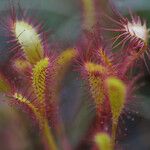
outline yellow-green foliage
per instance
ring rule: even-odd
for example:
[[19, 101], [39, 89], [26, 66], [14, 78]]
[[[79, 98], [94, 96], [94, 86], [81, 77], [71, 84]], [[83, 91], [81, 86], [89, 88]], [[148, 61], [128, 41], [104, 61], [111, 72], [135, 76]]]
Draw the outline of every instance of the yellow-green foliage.
[[95, 137], [95, 142], [96, 144], [99, 149], [100, 150], [113, 150], [112, 147], [112, 143], [111, 139], [109, 135], [105, 133], [97, 133]]
[[126, 86], [124, 82], [119, 79], [115, 77], [110, 77], [106, 79], [106, 85], [108, 90], [108, 94], [111, 108], [112, 116], [112, 133], [113, 139], [115, 139], [115, 135], [117, 127], [119, 117], [123, 109], [125, 104], [126, 94]]
[[95, 100], [96, 107], [100, 107], [98, 106], [103, 103], [104, 97], [104, 90], [103, 81], [101, 77], [101, 76], [94, 75], [97, 73], [103, 74], [106, 71], [104, 67], [98, 64], [93, 63], [89, 62], [85, 63], [85, 67], [84, 65], [86, 71], [87, 71], [88, 76], [88, 80], [90, 88], [90, 91], [94, 100]]
[[40, 37], [35, 28], [31, 25], [24, 21], [16, 21], [16, 23], [14, 25], [14, 29], [12, 30], [17, 40], [21, 46], [22, 49], [28, 61], [32, 64], [34, 64], [42, 58], [44, 57], [44, 52], [42, 43]]
[[120, 117], [120, 113], [121, 113], [125, 103], [126, 93], [126, 86], [121, 80], [114, 77], [109, 77], [106, 81], [107, 86], [108, 88], [108, 92], [110, 103], [111, 109], [113, 116], [113, 120], [116, 120], [114, 121], [118, 120], [119, 115]]
[[43, 58], [45, 59], [42, 59], [38, 62], [37, 63], [33, 68], [32, 71], [32, 84], [35, 92], [37, 96], [37, 98], [43, 105], [45, 98], [46, 83], [47, 71], [49, 64], [49, 59], [47, 58]]
[[8, 82], [4, 77], [5, 76], [0, 75], [0, 92], [9, 92], [11, 90], [10, 86]]

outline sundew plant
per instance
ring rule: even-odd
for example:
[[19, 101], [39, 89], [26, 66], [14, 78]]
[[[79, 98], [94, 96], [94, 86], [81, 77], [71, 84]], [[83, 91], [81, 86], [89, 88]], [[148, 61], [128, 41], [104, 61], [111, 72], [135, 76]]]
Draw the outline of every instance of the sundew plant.
[[[29, 121], [33, 128], [37, 128], [42, 147], [46, 150], [128, 150], [128, 148], [122, 144], [122, 138], [128, 136], [128, 129], [126, 121], [127, 116], [131, 115], [131, 121], [134, 121], [134, 115], [138, 110], [130, 110], [139, 98], [138, 95], [143, 82], [141, 80], [144, 75], [144, 68], [146, 68], [145, 72], [150, 73], [150, 67], [147, 60], [150, 58], [149, 39], [149, 29], [146, 20], [138, 15], [134, 14], [134, 10], [129, 10], [129, 15], [126, 16], [119, 11], [112, 2], [108, 3], [110, 12], [108, 14], [99, 7], [101, 0], [80, 0], [78, 3], [80, 7], [81, 15], [81, 32], [75, 44], [67, 46], [61, 42], [52, 43], [55, 41], [48, 39], [52, 35], [45, 28], [41, 20], [24, 10], [21, 5], [17, 6], [11, 2], [9, 12], [7, 15], [1, 17], [0, 22], [0, 29], [7, 38], [6, 44], [8, 48], [5, 52], [9, 57], [6, 67], [0, 68], [0, 82], [1, 102], [6, 103], [15, 110], [23, 111], [30, 120]], [[79, 94], [84, 88], [85, 95], [75, 100], [82, 105], [76, 110], [70, 104], [70, 113], [75, 114], [71, 124], [67, 125], [65, 115], [62, 111], [62, 105], [65, 110], [65, 102], [62, 103], [62, 95], [64, 88], [64, 81], [67, 81], [70, 73], [78, 75], [74, 82], [80, 82], [81, 85], [78, 88]], [[78, 125], [74, 126], [78, 122], [85, 125], [81, 134], [74, 132], [81, 130]], [[86, 121], [84, 114], [90, 117], [89, 121]], [[84, 105], [88, 104], [86, 112]], [[2, 60], [4, 51], [0, 56]], [[72, 141], [76, 138], [76, 142]], [[71, 103], [74, 101], [70, 99]]]

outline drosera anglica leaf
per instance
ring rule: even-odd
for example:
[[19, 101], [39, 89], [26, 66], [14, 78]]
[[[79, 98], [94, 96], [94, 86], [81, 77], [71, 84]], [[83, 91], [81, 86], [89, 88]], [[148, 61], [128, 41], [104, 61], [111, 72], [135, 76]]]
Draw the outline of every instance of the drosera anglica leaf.
[[116, 133], [117, 127], [119, 118], [123, 110], [125, 105], [126, 95], [127, 90], [126, 85], [124, 82], [119, 79], [115, 77], [108, 77], [105, 81], [106, 86], [108, 91], [106, 92], [108, 92], [108, 96], [110, 104], [112, 116], [112, 137], [115, 143]]
[[37, 97], [37, 99], [38, 99], [40, 103], [45, 105], [45, 91], [47, 87], [46, 86], [46, 79], [48, 74], [47, 73], [48, 68], [49, 64], [49, 58], [45, 57], [47, 58], [42, 59], [36, 63], [37, 64], [33, 67], [32, 72], [32, 85]]
[[103, 80], [102, 76], [98, 76], [101, 74], [107, 73], [106, 72], [106, 68], [98, 64], [97, 64], [90, 62], [86, 62], [84, 66], [85, 71], [86, 71], [88, 83], [89, 83], [90, 91], [95, 102], [97, 108], [98, 107], [100, 106], [98, 105], [102, 105], [104, 100], [104, 89]]
[[12, 31], [14, 34], [18, 43], [19, 43], [24, 53], [27, 60], [32, 64], [34, 64], [42, 58], [44, 57], [44, 51], [42, 43], [42, 39], [41, 41], [40, 36], [37, 31], [36, 28], [27, 22], [23, 21], [18, 21], [18, 19], [15, 23], [13, 28]]
[[[57, 75], [61, 78], [63, 78], [65, 74], [71, 65], [74, 60], [77, 56], [77, 53], [75, 49], [73, 48], [67, 48], [67, 49], [61, 52], [58, 56], [56, 60]], [[61, 76], [63, 77], [60, 77]]]
[[44, 57], [46, 58], [42, 59], [36, 63], [32, 69], [31, 79], [32, 81], [32, 88], [33, 88], [36, 99], [36, 103], [37, 102], [39, 106], [40, 112], [48, 118], [51, 123], [51, 126], [55, 126], [55, 125], [58, 120], [58, 108], [57, 94], [55, 88], [56, 83], [54, 83], [58, 80], [55, 80], [56, 75], [55, 60], [52, 59], [54, 58], [48, 57]]
[[62, 52], [61, 52], [56, 61], [57, 64], [56, 65], [58, 66], [58, 70], [57, 71], [60, 77], [60, 74], [63, 76], [66, 71], [75, 57], [77, 56], [77, 53], [75, 49], [73, 48], [69, 48], [65, 50]]

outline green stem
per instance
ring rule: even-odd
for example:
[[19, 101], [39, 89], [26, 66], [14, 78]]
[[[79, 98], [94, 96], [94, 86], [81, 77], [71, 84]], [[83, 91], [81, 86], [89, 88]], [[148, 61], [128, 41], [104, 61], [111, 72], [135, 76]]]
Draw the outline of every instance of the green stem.
[[48, 150], [57, 150], [57, 147], [54, 139], [50, 128], [48, 124], [48, 120], [47, 122], [46, 118], [43, 124], [40, 123], [40, 125], [42, 129], [42, 131], [43, 137], [46, 142], [46, 146]]
[[117, 122], [115, 121], [113, 121], [112, 128], [112, 137], [113, 147], [114, 147], [116, 139], [116, 133], [118, 124], [118, 120]]

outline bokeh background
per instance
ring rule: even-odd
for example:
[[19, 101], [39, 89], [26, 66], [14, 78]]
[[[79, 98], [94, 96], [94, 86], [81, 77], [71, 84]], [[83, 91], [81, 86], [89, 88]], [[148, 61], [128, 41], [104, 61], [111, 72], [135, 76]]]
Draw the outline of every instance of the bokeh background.
[[[68, 47], [74, 47], [80, 36], [82, 31], [81, 29], [82, 25], [82, 8], [80, 0], [12, 0], [16, 7], [19, 3], [22, 8], [28, 11], [29, 16], [34, 17], [45, 24], [45, 29], [51, 30], [51, 35], [49, 41], [58, 47], [58, 52]], [[93, 106], [89, 102], [89, 93], [87, 92], [83, 82], [79, 77], [79, 74], [74, 71], [72, 71], [74, 66], [72, 66], [68, 72], [63, 82], [63, 87], [61, 91], [61, 113], [66, 127], [66, 131], [72, 145], [75, 148], [84, 135], [88, 126], [90, 121], [94, 115]], [[130, 106], [130, 114], [126, 113], [121, 120], [122, 127], [120, 127], [121, 132], [119, 144], [120, 142], [126, 150], [150, 150], [150, 72], [149, 74], [145, 67], [144, 70], [145, 76], [141, 80], [142, 83], [146, 83], [140, 89], [137, 94], [137, 99], [135, 103]], [[0, 150], [43, 150], [43, 147], [39, 137], [38, 130], [26, 114], [12, 108], [3, 103], [4, 96], [1, 93], [0, 112]], [[135, 12], [142, 17], [147, 20], [148, 25], [150, 28], [150, 0], [115, 0], [113, 1], [116, 6], [124, 15], [128, 15], [128, 8]], [[9, 57], [7, 53], [8, 47], [6, 43], [7, 37], [3, 37], [3, 30], [0, 29], [0, 50], [4, 56], [0, 58], [0, 68], [2, 69], [9, 60]], [[9, 0], [0, 0], [0, 16], [4, 18], [7, 14], [10, 6]], [[106, 13], [110, 8], [108, 4], [107, 0], [99, 0], [101, 4], [99, 7], [104, 9]], [[149, 60], [146, 62], [150, 65]]]

